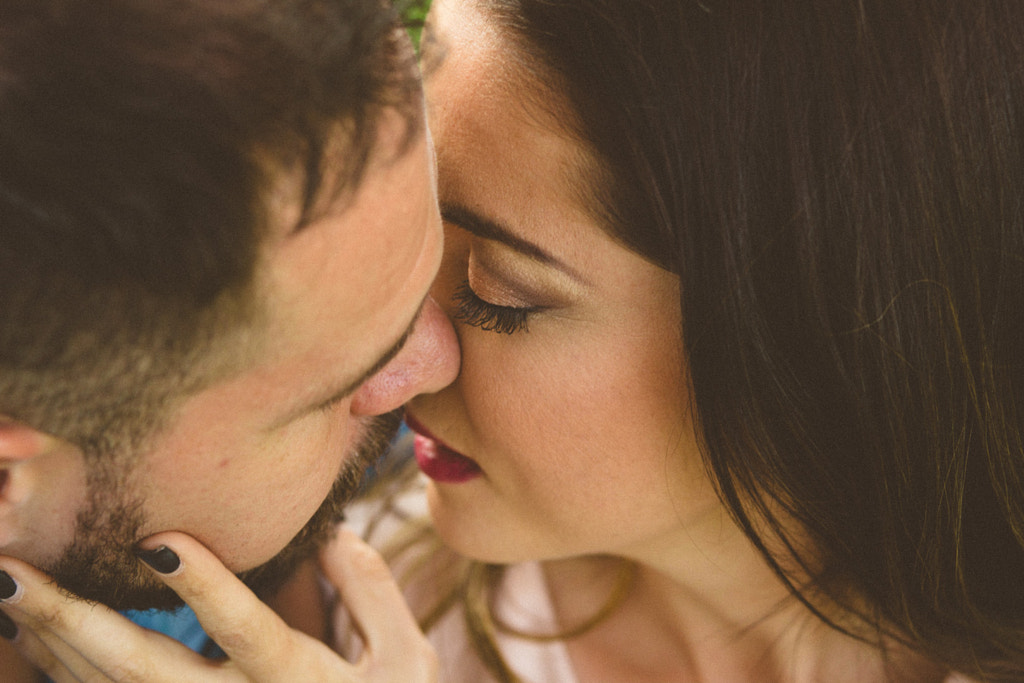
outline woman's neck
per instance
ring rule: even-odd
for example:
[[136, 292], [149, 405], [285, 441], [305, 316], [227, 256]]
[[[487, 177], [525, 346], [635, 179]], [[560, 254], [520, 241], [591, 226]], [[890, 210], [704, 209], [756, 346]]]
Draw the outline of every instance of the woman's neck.
[[[931, 683], [943, 680], [944, 672], [897, 645], [884, 649], [844, 634], [826, 625], [790, 593], [741, 532], [726, 517], [686, 529], [686, 537], [658, 539], [623, 553], [639, 565], [625, 600], [609, 617], [567, 645], [580, 682], [651, 681], [821, 683], [911, 682]], [[545, 573], [561, 628], [568, 630], [588, 619], [615, 595], [623, 576], [621, 558], [602, 556], [545, 562]]]

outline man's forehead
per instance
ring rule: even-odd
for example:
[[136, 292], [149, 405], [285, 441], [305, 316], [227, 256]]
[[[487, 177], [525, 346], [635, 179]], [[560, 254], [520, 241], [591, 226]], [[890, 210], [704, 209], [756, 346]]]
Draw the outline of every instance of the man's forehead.
[[[369, 165], [356, 193], [339, 209], [333, 209], [301, 230], [268, 239], [259, 281], [270, 318], [264, 364], [269, 367], [294, 362], [295, 372], [308, 373], [310, 381], [292, 393], [274, 422], [290, 419], [291, 414], [309, 409], [312, 405], [347, 395], [399, 352], [421, 307], [440, 256], [440, 224], [430, 156], [426, 148], [426, 134], [420, 131], [412, 147], [395, 160], [383, 156]], [[293, 177], [282, 180], [274, 197], [279, 210], [294, 218], [300, 214], [294, 197], [300, 183]], [[393, 118], [385, 123], [391, 140], [381, 136], [382, 154], [393, 156], [395, 148], [404, 148], [404, 120]]]
[[273, 244], [303, 231], [318, 221], [329, 217], [341, 218], [360, 190], [367, 177], [376, 170], [403, 160], [426, 134], [425, 105], [420, 97], [416, 103], [404, 108], [387, 107], [377, 116], [372, 133], [368, 133], [371, 144], [361, 151], [354, 147], [351, 134], [342, 124], [336, 126], [323, 149], [302, 162], [286, 167], [266, 161], [268, 179], [265, 203], [268, 221], [268, 243]]

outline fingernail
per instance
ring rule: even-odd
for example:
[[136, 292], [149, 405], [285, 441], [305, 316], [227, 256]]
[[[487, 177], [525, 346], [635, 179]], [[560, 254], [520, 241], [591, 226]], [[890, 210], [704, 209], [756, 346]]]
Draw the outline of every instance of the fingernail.
[[135, 549], [136, 556], [156, 571], [162, 574], [170, 574], [176, 571], [180, 566], [180, 559], [172, 550], [165, 546], [160, 546], [155, 549], [149, 550]]
[[17, 636], [18, 630], [17, 626], [11, 618], [0, 610], [0, 636], [8, 640], [13, 640]]
[[19, 586], [7, 572], [0, 570], [0, 601], [5, 601], [15, 596], [18, 590]]

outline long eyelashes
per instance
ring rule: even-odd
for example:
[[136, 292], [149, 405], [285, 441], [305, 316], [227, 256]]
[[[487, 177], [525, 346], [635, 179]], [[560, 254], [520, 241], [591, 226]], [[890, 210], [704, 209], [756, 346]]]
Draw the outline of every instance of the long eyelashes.
[[530, 315], [541, 309], [533, 307], [521, 308], [501, 306], [489, 303], [483, 300], [471, 289], [467, 280], [461, 283], [453, 296], [454, 310], [453, 317], [457, 320], [471, 326], [487, 331], [508, 334], [528, 331], [528, 320]]

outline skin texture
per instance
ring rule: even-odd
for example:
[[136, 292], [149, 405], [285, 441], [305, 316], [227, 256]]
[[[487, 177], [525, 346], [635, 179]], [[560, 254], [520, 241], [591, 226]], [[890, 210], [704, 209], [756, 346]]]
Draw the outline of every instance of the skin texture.
[[[0, 511], [0, 551], [48, 568], [57, 567], [74, 536], [84, 559], [77, 564], [93, 573], [97, 557], [108, 564], [101, 579], [119, 592], [102, 592], [102, 585], [82, 592], [124, 606], [145, 607], [158, 602], [152, 595], [126, 596], [123, 584], [132, 580], [141, 588], [158, 585], [135, 562], [130, 545], [153, 533], [169, 529], [184, 530], [215, 552], [232, 571], [248, 570], [273, 558], [313, 516], [344, 469], [366, 467], [368, 457], [352, 462], [374, 416], [397, 409], [413, 394], [441, 388], [458, 372], [458, 350], [450, 325], [426, 294], [441, 258], [442, 234], [437, 212], [428, 138], [420, 131], [411, 147], [399, 156], [406, 122], [393, 111], [382, 116], [376, 160], [348, 206], [327, 209], [313, 224], [296, 233], [289, 232], [300, 207], [283, 176], [279, 201], [281, 225], [265, 246], [257, 283], [266, 301], [264, 326], [250, 339], [251, 364], [185, 400], [147, 451], [139, 455], [129, 473], [87, 481], [88, 465], [76, 447], [54, 440], [18, 459], [9, 452]], [[365, 378], [381, 361], [390, 359], [385, 368]], [[76, 577], [74, 565], [63, 574]]]
[[[17, 594], [4, 602], [5, 612], [17, 620], [19, 632], [14, 644], [21, 654], [56, 681], [146, 681], [150, 683], [172, 683], [178, 681], [335, 681], [339, 683], [431, 683], [437, 680], [437, 658], [410, 615], [385, 563], [371, 548], [343, 529], [321, 556], [320, 570], [325, 579], [337, 587], [351, 619], [363, 636], [367, 650], [352, 664], [342, 659], [325, 644], [289, 627], [230, 574], [214, 555], [191, 538], [172, 532], [147, 539], [145, 547], [173, 547], [181, 561], [179, 570], [158, 577], [193, 606], [207, 633], [220, 645], [229, 658], [215, 662], [203, 658], [172, 639], [139, 628], [108, 608], [74, 599], [54, 589], [47, 576], [12, 558], [0, 558], [0, 565], [20, 582]], [[15, 683], [39, 681], [35, 674], [4, 666], [5, 681]]]
[[[713, 519], [719, 506], [703, 472], [690, 418], [681, 345], [677, 278], [620, 245], [598, 226], [578, 201], [571, 170], [581, 147], [551, 124], [504, 73], [501, 42], [477, 14], [461, 3], [440, 3], [430, 26], [447, 51], [441, 66], [427, 77], [430, 125], [438, 147], [439, 193], [446, 230], [446, 255], [433, 293], [457, 321], [464, 362], [460, 377], [444, 391], [412, 400], [408, 411], [450, 447], [478, 461], [485, 476], [460, 485], [430, 484], [432, 516], [440, 533], [456, 550], [481, 559], [503, 562], [614, 550], [625, 552], [708, 516]], [[457, 292], [464, 282], [482, 301], [495, 306], [542, 309], [529, 315], [526, 329], [504, 335], [468, 324]], [[548, 262], [524, 247], [489, 238], [471, 224], [479, 217], [503, 225], [518, 239], [530, 242], [556, 261]]]
[[456, 322], [464, 360], [458, 380], [439, 393], [414, 398], [407, 412], [441, 442], [479, 464], [483, 474], [460, 483], [430, 481], [426, 493], [435, 530], [452, 549], [477, 561], [504, 563], [541, 560], [559, 623], [569, 629], [599, 611], [614, 590], [623, 558], [639, 565], [627, 599], [607, 620], [565, 644], [580, 680], [667, 680], [792, 681], [939, 680], [942, 674], [894, 647], [888, 672], [878, 650], [830, 629], [791, 597], [725, 510], [704, 468], [690, 406], [677, 276], [656, 266], [612, 238], [589, 211], [579, 184], [597, 164], [588, 149], [563, 129], [567, 104], [533, 80], [536, 74], [475, 0], [440, 0], [434, 4], [427, 39], [427, 91], [431, 129], [438, 147], [439, 194], [446, 231], [446, 256], [433, 292]]
[[[637, 576], [619, 610], [567, 646], [580, 680], [887, 681], [939, 681], [946, 673], [894, 647], [885, 653], [828, 628], [788, 595], [718, 503], [700, 463], [686, 391], [686, 362], [680, 349], [679, 292], [674, 278], [611, 240], [580, 203], [572, 172], [586, 167], [586, 151], [545, 115], [561, 103], [522, 98], [534, 84], [507, 69], [514, 52], [467, 0], [437, 0], [430, 42], [446, 50], [444, 62], [428, 52], [428, 95], [439, 154], [440, 198], [446, 214], [446, 257], [433, 293], [457, 323], [464, 361], [460, 377], [447, 390], [411, 402], [412, 414], [450, 447], [475, 460], [482, 474], [459, 484], [432, 484], [428, 495], [437, 530], [455, 549], [474, 559], [512, 562], [541, 559], [559, 623], [578, 625], [605, 603], [621, 565], [609, 554], [637, 562]], [[514, 237], [497, 239], [486, 221], [502, 223]], [[81, 652], [104, 652], [96, 643], [84, 643]]]
[[[2, 506], [10, 548], [22, 540], [28, 557], [39, 557], [33, 534], [50, 531], [51, 553], [60, 553], [88, 496], [123, 509], [140, 500], [131, 544], [164, 528], [184, 529], [193, 535], [158, 533], [137, 544], [146, 550], [167, 546], [181, 561], [177, 570], [161, 575], [135, 559], [130, 546], [104, 545], [123, 531], [101, 525], [84, 538], [115, 558], [116, 584], [132, 581], [145, 600], [156, 601], [154, 589], [188, 602], [229, 658], [215, 665], [170, 639], [138, 628], [115, 612], [63, 592], [46, 575], [13, 557], [0, 557], [0, 568], [17, 582], [18, 592], [4, 602], [5, 614], [17, 624], [16, 651], [0, 643], [0, 667], [17, 681], [37, 680], [22, 658], [55, 680], [240, 681], [336, 680], [354, 682], [437, 681], [437, 657], [419, 630], [381, 558], [352, 535], [343, 533], [321, 552], [321, 571], [364, 638], [366, 649], [359, 661], [347, 663], [321, 641], [289, 627], [231, 573], [268, 561], [299, 531], [346, 472], [350, 475], [343, 496], [374, 453], [358, 455], [377, 416], [396, 409], [414, 393], [438, 390], [453, 379], [459, 368], [458, 346], [450, 323], [427, 293], [440, 262], [442, 241], [429, 137], [422, 132], [400, 156], [403, 121], [387, 114], [381, 119], [379, 159], [369, 170], [351, 204], [293, 235], [283, 233], [268, 243], [261, 275], [270, 317], [252, 366], [188, 399], [118, 493], [88, 491], [81, 453], [68, 445], [6, 421], [0, 439], [8, 454]], [[66, 473], [70, 485], [61, 493], [30, 485], [49, 473]], [[282, 212], [298, 215], [285, 190]], [[38, 509], [51, 513], [41, 520], [30, 514]]]

